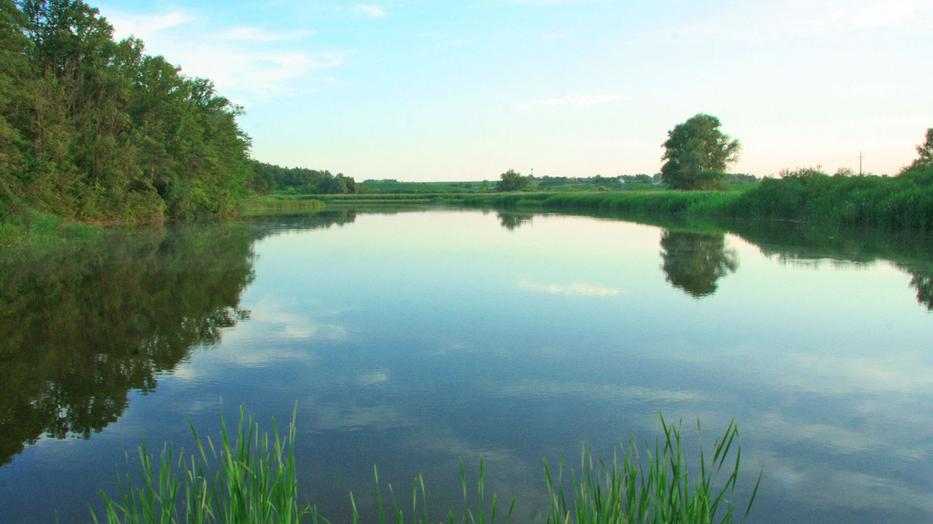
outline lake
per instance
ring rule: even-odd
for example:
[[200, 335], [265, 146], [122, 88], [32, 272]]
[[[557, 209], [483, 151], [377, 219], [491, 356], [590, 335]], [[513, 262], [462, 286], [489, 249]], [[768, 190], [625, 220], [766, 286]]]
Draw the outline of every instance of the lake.
[[659, 414], [682, 421], [691, 440], [699, 417], [707, 447], [733, 416], [740, 424], [743, 471], [738, 493], [744, 502], [760, 469], [764, 474], [752, 520], [764, 522], [919, 522], [933, 519], [933, 243], [928, 236], [770, 224], [637, 223], [614, 218], [471, 210], [421, 209], [369, 212], [346, 209], [311, 215], [165, 228], [119, 229], [37, 253], [8, 254], [0, 264], [0, 522], [86, 521], [101, 488], [114, 492], [117, 474], [128, 471], [125, 455], [143, 441], [157, 451], [166, 440], [190, 450], [192, 423], [201, 433], [216, 434], [221, 413], [234, 422], [242, 404], [269, 429], [273, 417], [285, 424], [296, 401], [301, 492], [337, 521], [349, 513], [351, 489], [362, 507], [373, 507], [373, 464], [383, 480], [408, 490], [412, 478], [423, 472], [432, 510], [460, 507], [459, 463], [473, 472], [484, 457], [488, 488], [506, 500], [515, 495], [517, 521], [526, 522], [544, 502], [543, 458], [555, 463], [563, 450], [573, 463], [584, 442], [604, 457], [621, 441], [654, 442]]

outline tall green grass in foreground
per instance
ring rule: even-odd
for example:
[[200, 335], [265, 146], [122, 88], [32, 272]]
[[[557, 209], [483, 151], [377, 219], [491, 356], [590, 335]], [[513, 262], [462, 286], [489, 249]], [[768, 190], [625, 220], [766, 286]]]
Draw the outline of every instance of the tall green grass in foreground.
[[115, 499], [103, 493], [104, 513], [102, 518], [92, 511], [93, 522], [124, 523], [191, 523], [283, 523], [320, 522], [319, 516], [314, 508], [299, 502], [294, 446], [296, 429], [294, 412], [286, 433], [282, 435], [274, 424], [272, 434], [260, 431], [258, 423], [241, 408], [240, 418], [232, 438], [225, 421], [221, 422], [221, 434], [218, 442], [211, 438], [202, 439], [192, 426], [197, 450], [189, 455], [177, 453], [167, 444], [155, 460], [143, 444], [138, 451], [139, 471], [135, 479], [130, 474], [121, 480], [121, 495]]
[[[296, 410], [284, 435], [274, 426], [271, 434], [261, 431], [257, 422], [242, 409], [235, 434], [231, 435], [222, 419], [220, 440], [202, 439], [192, 427], [196, 444], [194, 454], [176, 453], [167, 444], [155, 459], [143, 445], [138, 449], [139, 472], [122, 478], [119, 497], [114, 498], [102, 492], [104, 507], [100, 515], [91, 510], [94, 523], [269, 523], [330, 522], [314, 506], [299, 499], [295, 456]], [[738, 517], [734, 497], [741, 465], [741, 452], [737, 445], [738, 427], [733, 420], [716, 442], [711, 459], [700, 448], [698, 464], [687, 461], [681, 423], [673, 424], [659, 416], [662, 434], [653, 445], [642, 450], [633, 442], [617, 448], [610, 463], [599, 460], [585, 447], [576, 466], [567, 468], [562, 457], [555, 470], [545, 461], [544, 480], [547, 490], [547, 506], [523, 512], [535, 521], [551, 524], [670, 523], [731, 523]], [[430, 522], [482, 524], [513, 520], [517, 501], [501, 504], [496, 494], [487, 492], [485, 463], [481, 460], [475, 486], [469, 481], [462, 461], [459, 470], [464, 507], [447, 511], [444, 519], [429, 511], [427, 489], [423, 475], [415, 478], [409, 489], [399, 490], [380, 481], [378, 468], [374, 467], [376, 508], [369, 514], [362, 513], [352, 492], [349, 496], [353, 514], [337, 521], [426, 524]], [[746, 518], [756, 498], [761, 474], [748, 501], [740, 510]]]

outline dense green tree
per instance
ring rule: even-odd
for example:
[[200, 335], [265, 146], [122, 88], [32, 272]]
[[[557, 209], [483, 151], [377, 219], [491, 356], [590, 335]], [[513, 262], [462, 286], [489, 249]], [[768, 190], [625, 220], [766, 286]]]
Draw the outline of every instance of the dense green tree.
[[327, 194], [336, 194], [357, 193], [358, 189], [355, 180], [340, 173], [333, 175], [328, 170], [322, 171], [303, 168], [288, 168], [256, 161], [252, 161], [253, 176], [250, 184], [251, 188], [258, 193], [263, 194], [278, 190], [292, 191], [302, 193]]
[[162, 58], [144, 55], [142, 42], [133, 38], [114, 42], [112, 27], [97, 10], [78, 0], [0, 0], [0, 171], [0, 206], [16, 202], [68, 218], [86, 220], [156, 221], [233, 213], [246, 191], [252, 172], [248, 159], [249, 140], [235, 121], [241, 109], [216, 93], [211, 81], [186, 77]]
[[739, 142], [720, 131], [721, 123], [717, 117], [705, 114], [698, 114], [677, 126], [668, 133], [668, 138], [663, 145], [665, 151], [663, 157], [664, 163], [661, 170], [663, 182], [676, 189], [694, 190], [699, 189], [716, 189], [721, 187], [725, 178], [725, 172], [727, 165], [736, 161], [740, 148]]
[[496, 185], [496, 190], [501, 192], [512, 191], [522, 191], [532, 186], [532, 178], [529, 176], [524, 176], [520, 173], [510, 169], [500, 175], [500, 180]]
[[933, 127], [926, 130], [925, 142], [916, 148], [919, 156], [913, 163], [911, 167], [933, 167]]

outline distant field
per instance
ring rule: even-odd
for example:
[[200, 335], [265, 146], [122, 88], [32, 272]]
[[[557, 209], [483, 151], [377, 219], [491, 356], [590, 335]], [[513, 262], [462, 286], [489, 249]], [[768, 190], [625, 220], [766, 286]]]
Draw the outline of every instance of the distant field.
[[[368, 180], [357, 184], [360, 194], [442, 194], [495, 193], [495, 181], [410, 182], [385, 180], [381, 181]], [[601, 184], [586, 182], [574, 182], [576, 183], [546, 184], [541, 184], [534, 187], [530, 192], [549, 192], [553, 193], [580, 192], [614, 192], [637, 191], [656, 191], [664, 187], [648, 183], [633, 183], [623, 184], [615, 182]], [[734, 186], [729, 188], [745, 188], [752, 187], [757, 184], [745, 184]]]
[[433, 193], [465, 193], [486, 192], [494, 190], [494, 182], [484, 181], [450, 182], [408, 182], [384, 180], [380, 181], [369, 180], [358, 184], [360, 193], [420, 194]]
[[[421, 194], [444, 193], [490, 193], [495, 192], [495, 182], [491, 181], [443, 182], [411, 182], [389, 181], [367, 181], [359, 184], [360, 193], [395, 194]], [[650, 184], [630, 184], [626, 186], [621, 184], [601, 185], [589, 183], [569, 183], [567, 184], [556, 184], [536, 187], [534, 191], [561, 192], [616, 191], [638, 189], [658, 189]]]

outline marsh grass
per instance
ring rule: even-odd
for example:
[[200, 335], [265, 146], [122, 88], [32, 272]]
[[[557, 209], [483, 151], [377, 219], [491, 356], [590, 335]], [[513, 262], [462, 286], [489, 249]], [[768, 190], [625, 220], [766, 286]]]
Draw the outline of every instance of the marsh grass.
[[235, 434], [231, 434], [224, 419], [221, 423], [221, 434], [218, 442], [210, 437], [203, 439], [192, 426], [196, 451], [187, 456], [184, 452], [177, 453], [167, 444], [155, 460], [144, 445], [138, 449], [139, 471], [136, 479], [129, 475], [121, 479], [118, 499], [102, 493], [104, 508], [102, 517], [91, 511], [93, 522], [124, 523], [194, 524], [211, 523], [281, 523], [320, 522], [320, 516], [314, 507], [299, 502], [294, 446], [296, 429], [294, 412], [285, 434], [281, 434], [275, 423], [271, 434], [260, 431], [258, 423], [242, 409]]
[[[184, 523], [330, 523], [315, 507], [299, 500], [295, 454], [295, 411], [284, 435], [274, 423], [271, 434], [260, 431], [258, 423], [242, 409], [235, 433], [231, 434], [222, 418], [220, 440], [204, 439], [192, 428], [196, 451], [188, 455], [165, 446], [158, 458], [153, 458], [144, 445], [138, 449], [139, 472], [121, 478], [119, 495], [115, 499], [102, 492], [103, 510], [99, 516], [92, 508], [92, 522], [165, 524]], [[633, 441], [617, 448], [610, 463], [596, 459], [590, 449], [584, 446], [578, 466], [567, 468], [562, 457], [555, 471], [546, 461], [543, 470], [547, 496], [546, 507], [528, 508], [523, 519], [550, 524], [683, 523], [697, 524], [732, 523], [738, 517], [734, 499], [741, 463], [737, 424], [731, 421], [722, 437], [716, 440], [711, 460], [700, 448], [698, 464], [688, 462], [681, 423], [672, 424], [659, 415], [662, 433], [651, 447], [640, 447]], [[401, 490], [383, 481], [374, 465], [375, 507], [362, 512], [353, 493], [349, 493], [352, 523], [373, 522], [381, 524], [425, 524], [437, 521], [452, 524], [492, 524], [515, 519], [516, 499], [501, 504], [497, 494], [488, 490], [485, 463], [481, 458], [477, 476], [471, 478], [464, 463], [460, 462], [460, 487], [464, 506], [441, 513], [429, 510], [426, 480], [420, 475]], [[756, 498], [761, 478], [760, 474], [740, 517], [747, 517]]]
[[71, 222], [48, 213], [25, 207], [18, 207], [14, 213], [0, 201], [0, 250], [0, 259], [18, 249], [45, 250], [59, 247], [70, 241], [93, 238], [100, 232], [100, 228], [93, 225]]
[[896, 177], [828, 175], [811, 169], [784, 172], [781, 178], [768, 178], [757, 184], [733, 191], [675, 191], [669, 190], [587, 193], [510, 193], [475, 195], [446, 195], [441, 201], [458, 205], [615, 213], [634, 215], [734, 218], [775, 220], [882, 227], [892, 229], [933, 230], [933, 166], [918, 166], [906, 170]]
[[240, 216], [262, 216], [286, 214], [309, 213], [317, 212], [323, 210], [325, 206], [323, 202], [314, 198], [298, 198], [286, 196], [272, 195], [264, 195], [251, 198], [243, 202], [240, 206]]
[[[633, 442], [616, 450], [610, 463], [595, 459], [589, 448], [583, 448], [578, 469], [570, 469], [569, 495], [564, 484], [564, 461], [559, 464], [556, 477], [547, 462], [544, 469], [549, 496], [549, 504], [545, 520], [549, 524], [558, 524], [570, 522], [593, 524], [628, 523], [687, 523], [696, 524], [719, 523], [726, 524], [736, 521], [736, 508], [733, 501], [741, 464], [741, 450], [736, 446], [733, 461], [731, 453], [739, 434], [737, 425], [733, 420], [715, 444], [712, 459], [708, 462], [704, 450], [700, 448], [700, 465], [691, 478], [690, 465], [685, 454], [681, 423], [670, 423], [659, 415], [663, 436], [641, 456], [638, 446]], [[762, 479], [760, 473], [744, 510], [742, 518], [749, 516]]]

